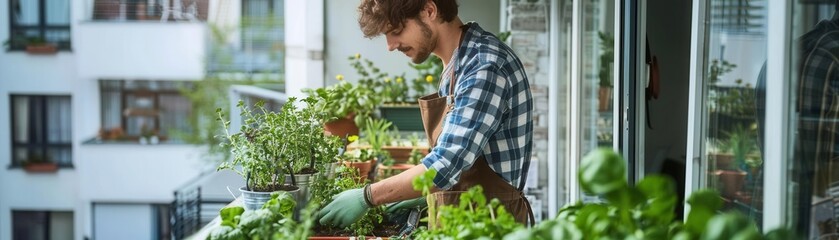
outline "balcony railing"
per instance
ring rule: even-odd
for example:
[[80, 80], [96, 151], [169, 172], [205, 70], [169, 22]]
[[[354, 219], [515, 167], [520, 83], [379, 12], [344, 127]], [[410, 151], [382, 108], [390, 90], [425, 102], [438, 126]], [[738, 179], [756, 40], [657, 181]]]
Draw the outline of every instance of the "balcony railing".
[[189, 21], [194, 22], [207, 20], [209, 9], [209, 0], [91, 0], [92, 4], [90, 8], [92, 10], [91, 19], [98, 21], [159, 21], [163, 22], [170, 21]]

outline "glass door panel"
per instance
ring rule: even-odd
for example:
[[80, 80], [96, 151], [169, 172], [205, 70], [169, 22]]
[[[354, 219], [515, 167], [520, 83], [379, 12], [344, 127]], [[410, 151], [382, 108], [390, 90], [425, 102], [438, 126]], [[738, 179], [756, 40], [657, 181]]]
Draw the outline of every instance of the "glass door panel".
[[[839, 19], [836, 15], [837, 3], [833, 1], [792, 1], [789, 6], [791, 26], [787, 36], [788, 47], [790, 51], [789, 59], [785, 59], [790, 74], [782, 78], [787, 84], [788, 103], [789, 115], [787, 147], [788, 157], [784, 157], [787, 185], [782, 190], [786, 192], [786, 207], [788, 224], [808, 239], [839, 239], [838, 221], [839, 211], [839, 146], [836, 141], [839, 137], [837, 121], [839, 117], [837, 92], [839, 85], [839, 75], [834, 68], [839, 64], [837, 48], [839, 44]], [[767, 84], [779, 84], [773, 82]]]
[[767, 0], [707, 0], [706, 4], [705, 23], [705, 45], [701, 53], [703, 57], [703, 79], [702, 104], [698, 104], [703, 114], [703, 123], [704, 138], [701, 144], [707, 172], [703, 173], [706, 178], [706, 187], [718, 190], [723, 198], [725, 210], [739, 210], [760, 224], [762, 217], [762, 174], [761, 127], [764, 111], [764, 102], [756, 90], [762, 76], [761, 70], [766, 60], [766, 44]]

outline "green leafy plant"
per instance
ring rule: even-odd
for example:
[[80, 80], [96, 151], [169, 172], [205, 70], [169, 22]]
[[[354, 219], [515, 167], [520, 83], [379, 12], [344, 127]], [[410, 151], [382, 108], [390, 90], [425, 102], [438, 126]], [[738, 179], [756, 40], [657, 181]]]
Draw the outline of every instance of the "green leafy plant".
[[352, 118], [358, 126], [363, 127], [364, 121], [372, 116], [374, 112], [381, 102], [381, 98], [376, 89], [373, 81], [362, 79], [356, 84], [345, 81], [343, 75], [336, 76], [340, 83], [328, 87], [315, 89], [305, 89], [304, 91], [311, 97], [316, 97], [317, 101], [317, 108], [321, 110], [326, 114], [324, 118], [326, 122], [342, 118]]
[[350, 162], [365, 162], [373, 159], [377, 157], [376, 152], [371, 149], [367, 149], [359, 148], [360, 149], [355, 149], [344, 152], [339, 158], [341, 161]]
[[[291, 195], [286, 192], [278, 193], [271, 194], [271, 199], [264, 204], [261, 209], [250, 211], [245, 211], [243, 207], [239, 206], [226, 207], [220, 210], [220, 214], [221, 222], [219, 226], [213, 229], [207, 238], [209, 240], [228, 240], [251, 239], [281, 239], [273, 234], [284, 227], [288, 228], [287, 223], [292, 222], [291, 216], [296, 203]], [[301, 232], [298, 236], [305, 238], [309, 236], [306, 232]], [[311, 215], [306, 217], [311, 220]]]
[[579, 202], [565, 206], [559, 212], [556, 219], [545, 221], [532, 228], [518, 230], [508, 235], [503, 239], [796, 239], [788, 229], [780, 229], [761, 235], [751, 220], [737, 213], [718, 214], [724, 203], [715, 190], [700, 190], [693, 193], [687, 200], [690, 210], [684, 223], [674, 220], [674, 208], [677, 200], [672, 179], [660, 176], [647, 176], [635, 186], [627, 185], [625, 177], [625, 164], [622, 158], [611, 149], [600, 148], [586, 155], [582, 160], [579, 178], [583, 190], [590, 194], [601, 195], [607, 200], [603, 203], [583, 203]]
[[481, 238], [492, 239], [498, 239], [523, 226], [516, 222], [514, 217], [508, 213], [498, 199], [487, 200], [481, 186], [475, 186], [459, 195], [459, 205], [444, 205], [437, 208], [434, 195], [430, 195], [430, 190], [433, 186], [433, 179], [436, 174], [435, 170], [431, 169], [413, 180], [414, 190], [421, 190], [428, 201], [428, 228], [421, 228], [411, 236], [416, 239], [477, 239]]
[[735, 161], [732, 161], [733, 166], [728, 166], [729, 170], [739, 169], [739, 165], [745, 164], [748, 156], [757, 149], [757, 134], [755, 129], [747, 128], [741, 125], [736, 125], [732, 131], [726, 133], [728, 139], [720, 144], [725, 147], [721, 149], [726, 150], [733, 155]]
[[437, 56], [432, 54], [424, 62], [417, 64], [409, 63], [409, 65], [417, 71], [417, 77], [412, 80], [412, 88], [415, 94], [412, 102], [424, 95], [436, 91], [439, 85], [440, 79], [443, 69], [443, 61]]
[[[238, 103], [244, 123], [237, 133], [231, 134], [229, 130], [230, 122], [226, 120], [221, 110], [217, 108], [218, 120], [222, 122], [225, 133], [222, 137], [227, 141], [221, 143], [223, 147], [229, 148], [233, 157], [231, 161], [223, 161], [217, 169], [231, 169], [246, 178], [248, 184], [247, 188], [267, 192], [278, 190], [284, 188], [285, 174], [291, 175], [292, 185], [297, 185], [294, 181], [294, 173], [316, 173], [315, 167], [333, 162], [332, 154], [340, 143], [336, 139], [324, 136], [322, 125], [319, 120], [323, 119], [315, 105], [317, 101], [311, 98], [304, 99], [305, 108], [299, 109], [295, 104], [297, 98], [290, 98], [279, 112], [272, 112], [265, 109], [264, 102], [258, 102], [254, 107], [255, 111], [244, 105], [243, 100]], [[241, 171], [235, 167], [241, 165]]]

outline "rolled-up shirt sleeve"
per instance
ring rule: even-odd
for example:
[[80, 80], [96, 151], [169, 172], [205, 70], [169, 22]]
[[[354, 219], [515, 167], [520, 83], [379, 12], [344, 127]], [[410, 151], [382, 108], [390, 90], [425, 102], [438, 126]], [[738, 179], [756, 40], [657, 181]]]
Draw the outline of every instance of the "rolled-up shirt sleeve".
[[447, 190], [459, 181], [461, 174], [470, 168], [483, 153], [489, 139], [497, 130], [507, 106], [505, 95], [508, 88], [508, 81], [494, 64], [485, 63], [468, 70], [458, 80], [455, 90], [454, 107], [445, 118], [442, 132], [437, 140], [437, 144], [421, 162], [428, 169], [434, 169], [438, 172], [433, 182], [438, 189]]

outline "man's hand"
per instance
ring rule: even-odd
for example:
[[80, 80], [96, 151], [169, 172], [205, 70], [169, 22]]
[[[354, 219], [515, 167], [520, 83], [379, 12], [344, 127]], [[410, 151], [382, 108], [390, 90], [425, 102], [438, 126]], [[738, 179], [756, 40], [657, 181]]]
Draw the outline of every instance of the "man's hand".
[[427, 206], [427, 202], [425, 197], [421, 197], [413, 199], [405, 200], [394, 204], [387, 207], [387, 214], [393, 216], [391, 215], [396, 215], [408, 210], [414, 209], [423, 206]]
[[364, 188], [345, 190], [332, 198], [334, 200], [321, 210], [318, 215], [320, 225], [333, 226], [341, 228], [344, 228], [359, 220], [368, 210], [370, 208], [364, 199]]

